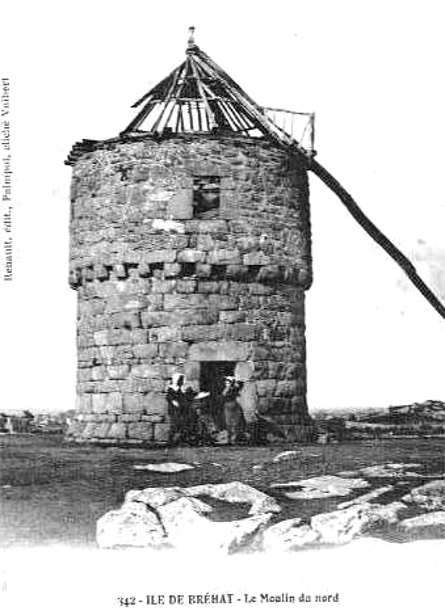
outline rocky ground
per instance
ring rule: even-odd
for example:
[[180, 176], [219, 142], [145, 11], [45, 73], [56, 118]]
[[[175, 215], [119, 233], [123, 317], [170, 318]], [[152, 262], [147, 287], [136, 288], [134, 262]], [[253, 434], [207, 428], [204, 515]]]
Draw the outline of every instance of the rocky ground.
[[361, 535], [408, 542], [416, 538], [439, 538], [444, 536], [443, 499], [444, 442], [441, 438], [381, 440], [291, 446], [187, 448], [148, 450], [66, 445], [57, 437], [19, 436], [0, 438], [1, 466], [0, 540], [3, 546], [37, 545], [120, 546], [151, 543], [150, 535], [158, 546], [178, 545], [198, 530], [192, 543], [200, 545], [205, 534], [213, 547], [228, 552], [257, 549], [280, 550], [344, 543]]
[[[421, 463], [386, 463], [342, 472], [335, 475], [321, 475], [302, 480], [272, 483], [269, 492], [276, 493], [275, 498], [240, 481], [220, 484], [204, 484], [191, 487], [152, 487], [128, 492], [121, 507], [102, 516], [97, 523], [97, 541], [100, 547], [128, 547], [179, 548], [195, 552], [199, 551], [228, 553], [260, 551], [273, 552], [288, 552], [310, 547], [345, 544], [360, 536], [372, 534], [391, 535], [392, 539], [407, 540], [423, 537], [445, 538], [445, 474], [427, 475]], [[303, 512], [302, 516], [288, 518], [280, 501], [326, 500], [330, 498], [337, 499], [337, 504], [328, 512], [310, 515]], [[175, 474], [192, 470], [194, 466], [164, 463], [139, 469], [150, 473]], [[288, 449], [265, 463], [286, 464], [297, 458], [300, 452]], [[412, 478], [421, 484], [410, 489]]]

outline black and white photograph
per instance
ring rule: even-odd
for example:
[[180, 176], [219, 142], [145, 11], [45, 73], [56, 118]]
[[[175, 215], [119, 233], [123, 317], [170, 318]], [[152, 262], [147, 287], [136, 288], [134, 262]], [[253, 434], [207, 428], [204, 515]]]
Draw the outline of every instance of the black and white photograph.
[[445, 117], [443, 7], [436, 1], [277, 0], [273, 2], [115, 0], [14, 2], [0, 1], [0, 603], [3, 614], [201, 612], [205, 607], [216, 613], [353, 613], [441, 611], [445, 536], [445, 194], [443, 184]]

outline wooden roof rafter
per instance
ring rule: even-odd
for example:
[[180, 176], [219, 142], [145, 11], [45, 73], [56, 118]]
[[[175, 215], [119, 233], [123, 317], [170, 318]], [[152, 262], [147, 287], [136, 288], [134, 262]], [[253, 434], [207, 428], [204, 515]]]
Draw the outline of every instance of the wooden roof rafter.
[[121, 135], [144, 132], [160, 135], [185, 132], [209, 132], [236, 133], [248, 136], [263, 136], [281, 144], [288, 140], [288, 135], [266, 115], [261, 107], [253, 101], [233, 79], [195, 44], [192, 32], [187, 48], [185, 61], [133, 104], [133, 108], [142, 107], [131, 123], [122, 131]]

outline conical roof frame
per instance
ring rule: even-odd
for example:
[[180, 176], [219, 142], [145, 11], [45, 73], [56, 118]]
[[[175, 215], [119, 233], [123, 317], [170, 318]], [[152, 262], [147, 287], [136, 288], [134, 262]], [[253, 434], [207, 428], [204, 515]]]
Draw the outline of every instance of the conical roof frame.
[[142, 107], [137, 115], [120, 135], [144, 132], [166, 135], [174, 133], [202, 132], [207, 133], [238, 133], [254, 137], [268, 137], [275, 141], [296, 143], [292, 138], [279, 128], [231, 77], [194, 43], [193, 27], [190, 34], [185, 61], [131, 106], [135, 108]]

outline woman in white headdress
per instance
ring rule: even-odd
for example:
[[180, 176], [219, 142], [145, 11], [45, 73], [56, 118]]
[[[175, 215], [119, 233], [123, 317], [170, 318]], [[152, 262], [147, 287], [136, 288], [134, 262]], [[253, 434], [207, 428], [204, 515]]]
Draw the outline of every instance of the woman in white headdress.
[[168, 415], [170, 420], [170, 425], [168, 441], [170, 445], [178, 442], [182, 437], [184, 430], [184, 399], [185, 395], [183, 389], [185, 378], [184, 374], [180, 373], [174, 373], [172, 377], [172, 381], [167, 390]]

